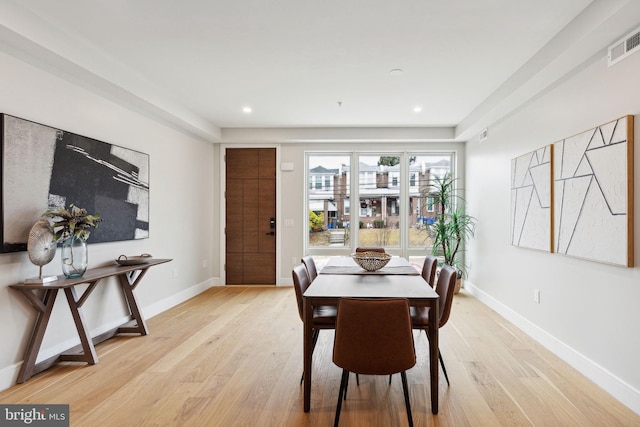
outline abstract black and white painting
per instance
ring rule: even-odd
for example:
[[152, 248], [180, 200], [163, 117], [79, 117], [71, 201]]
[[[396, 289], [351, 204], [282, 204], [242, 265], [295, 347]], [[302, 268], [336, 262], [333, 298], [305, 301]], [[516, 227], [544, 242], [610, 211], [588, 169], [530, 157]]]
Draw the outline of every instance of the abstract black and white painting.
[[628, 187], [633, 181], [633, 116], [625, 116], [618, 119], [555, 143], [554, 149], [554, 229], [555, 251], [561, 254], [628, 267], [633, 266], [633, 217], [630, 213], [633, 208], [633, 189]]
[[93, 243], [147, 238], [149, 234], [149, 156], [143, 153], [8, 115], [1, 114], [2, 150], [2, 252], [11, 252], [25, 250], [29, 230], [45, 211], [66, 207], [72, 204], [85, 209], [92, 214], [99, 213], [103, 220], [90, 236], [88, 242]]
[[511, 244], [515, 246], [547, 251], [551, 251], [551, 170], [552, 146], [549, 145], [513, 159], [511, 167]]

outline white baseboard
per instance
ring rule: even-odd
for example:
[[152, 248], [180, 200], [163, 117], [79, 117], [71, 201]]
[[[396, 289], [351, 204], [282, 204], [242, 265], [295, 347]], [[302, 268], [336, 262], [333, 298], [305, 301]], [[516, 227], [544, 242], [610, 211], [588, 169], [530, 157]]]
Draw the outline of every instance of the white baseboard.
[[[204, 282], [200, 283], [146, 307], [141, 308], [144, 318], [148, 319], [173, 307], [205, 291], [213, 286], [221, 286], [220, 280], [212, 278]], [[10, 365], [0, 370], [0, 391], [5, 390], [15, 385], [22, 362], [23, 361]], [[80, 344], [79, 338], [73, 338], [47, 348], [42, 348], [39, 354], [38, 361], [45, 360]], [[90, 331], [91, 336], [94, 337], [111, 330], [121, 325], [130, 319], [125, 316], [121, 318], [95, 328]]]
[[293, 281], [292, 277], [286, 277], [284, 278], [280, 278], [280, 279], [276, 281], [276, 286], [293, 286]]
[[7, 366], [0, 370], [0, 391], [5, 390], [16, 384], [20, 367], [22, 365], [22, 361], [14, 364]]
[[474, 285], [466, 279], [463, 286], [466, 291], [491, 308], [530, 336], [599, 386], [636, 413], [640, 415], [640, 391], [609, 371], [539, 327]]

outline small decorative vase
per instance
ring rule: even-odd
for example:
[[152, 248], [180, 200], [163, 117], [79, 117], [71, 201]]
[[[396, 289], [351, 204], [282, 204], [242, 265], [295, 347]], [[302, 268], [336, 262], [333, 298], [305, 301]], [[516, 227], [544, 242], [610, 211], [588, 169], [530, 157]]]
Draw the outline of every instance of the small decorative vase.
[[62, 271], [66, 278], [75, 278], [83, 276], [88, 266], [88, 253], [86, 241], [82, 239], [72, 235], [63, 240], [62, 245], [61, 258], [62, 256]]

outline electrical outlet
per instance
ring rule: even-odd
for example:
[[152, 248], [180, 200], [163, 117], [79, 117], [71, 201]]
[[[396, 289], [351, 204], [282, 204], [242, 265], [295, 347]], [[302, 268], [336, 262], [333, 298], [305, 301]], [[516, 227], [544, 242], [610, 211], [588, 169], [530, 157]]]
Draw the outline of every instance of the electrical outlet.
[[202, 262], [202, 268], [205, 269], [208, 267], [208, 261], [205, 259], [203, 259]]
[[536, 290], [538, 289], [534, 290], [534, 302], [540, 304], [540, 290]]

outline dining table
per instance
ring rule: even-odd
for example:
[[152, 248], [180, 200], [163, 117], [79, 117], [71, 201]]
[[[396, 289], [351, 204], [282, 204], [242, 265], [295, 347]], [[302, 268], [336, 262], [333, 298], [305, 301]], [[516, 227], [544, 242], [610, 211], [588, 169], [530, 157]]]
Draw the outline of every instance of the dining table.
[[[338, 305], [340, 298], [406, 298], [412, 307], [429, 307], [431, 313], [438, 313], [439, 296], [408, 260], [402, 257], [392, 257], [388, 264], [376, 271], [363, 270], [350, 256], [331, 257], [303, 294], [304, 306], [303, 312], [304, 334], [304, 369], [303, 373], [304, 393], [304, 411], [309, 413], [311, 406], [311, 392], [313, 345], [313, 310], [315, 306]], [[429, 340], [430, 380], [431, 409], [433, 414], [438, 414], [438, 331], [437, 316], [429, 316], [428, 332]]]

